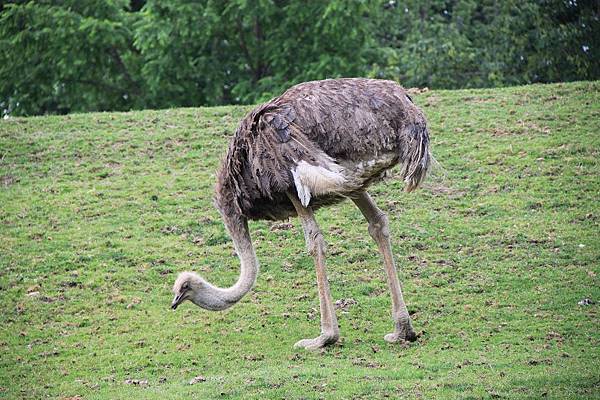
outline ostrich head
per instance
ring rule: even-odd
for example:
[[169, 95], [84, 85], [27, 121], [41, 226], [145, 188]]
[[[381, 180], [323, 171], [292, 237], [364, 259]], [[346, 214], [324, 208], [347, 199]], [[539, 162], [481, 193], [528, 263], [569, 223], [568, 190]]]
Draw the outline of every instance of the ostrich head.
[[199, 279], [198, 281], [199, 276], [191, 272], [181, 272], [173, 285], [173, 292], [175, 296], [172, 303], [171, 308], [174, 310], [183, 302], [190, 299], [196, 291], [200, 290]]
[[259, 266], [251, 243], [246, 220], [236, 219], [237, 226], [233, 223], [226, 224], [234, 242], [235, 248], [241, 263], [240, 274], [234, 286], [223, 288], [217, 287], [211, 284], [194, 272], [181, 272], [177, 278], [173, 287], [174, 297], [171, 308], [176, 309], [183, 301], [188, 300], [202, 308], [214, 311], [223, 310], [232, 306], [251, 290], [256, 280]]
[[179, 274], [174, 284], [173, 288], [174, 298], [170, 307], [174, 310], [183, 302], [189, 300], [193, 303], [202, 308], [213, 311], [223, 310], [235, 304], [239, 299], [231, 289], [224, 289], [213, 286], [197, 274], [193, 272], [186, 271]]

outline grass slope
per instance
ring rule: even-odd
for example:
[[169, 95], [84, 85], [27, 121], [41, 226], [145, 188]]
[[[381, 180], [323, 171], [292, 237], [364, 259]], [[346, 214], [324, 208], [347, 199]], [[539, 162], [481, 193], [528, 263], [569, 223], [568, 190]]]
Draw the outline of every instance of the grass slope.
[[[414, 96], [429, 117], [434, 153], [442, 167], [418, 193], [403, 194], [401, 181], [393, 178], [372, 188], [372, 194], [390, 217], [393, 246], [415, 328], [423, 335], [417, 343], [405, 346], [385, 344], [382, 336], [391, 330], [389, 296], [380, 258], [359, 212], [348, 202], [317, 214], [329, 245], [328, 268], [334, 299], [354, 299], [338, 310], [343, 342], [318, 354], [291, 348], [295, 341], [319, 333], [318, 301], [312, 260], [305, 251], [299, 222], [250, 224], [262, 268], [256, 289], [232, 309], [219, 313], [206, 312], [188, 303], [171, 313], [171, 285], [178, 270], [195, 269], [220, 286], [233, 284], [239, 265], [212, 201], [214, 173], [229, 136], [249, 107], [224, 107], [7, 119], [0, 122], [0, 398], [171, 399], [190, 398], [307, 399], [330, 398], [599, 398], [600, 375], [598, 305], [579, 306], [583, 297], [599, 301], [600, 82], [584, 82], [487, 90], [431, 91]], [[201, 375], [205, 380], [190, 386], [190, 379]]]

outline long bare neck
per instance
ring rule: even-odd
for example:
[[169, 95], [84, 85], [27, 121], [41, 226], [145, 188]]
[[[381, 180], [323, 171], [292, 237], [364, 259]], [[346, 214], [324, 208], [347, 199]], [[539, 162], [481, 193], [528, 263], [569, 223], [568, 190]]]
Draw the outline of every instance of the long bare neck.
[[246, 218], [231, 221], [224, 217], [226, 225], [233, 241], [236, 251], [240, 260], [240, 275], [236, 283], [231, 287], [226, 290], [231, 299], [234, 303], [240, 300], [247, 292], [251, 290], [256, 281], [259, 269], [259, 265], [251, 240], [249, 232], [248, 225]]
[[241, 264], [240, 275], [236, 283], [232, 286], [228, 288], [220, 288], [212, 285], [206, 282], [206, 286], [196, 294], [192, 301], [199, 306], [211, 310], [222, 310], [227, 308], [238, 302], [254, 285], [258, 274], [259, 266], [254, 250], [249, 233], [247, 219], [240, 216], [231, 216], [223, 215], [224, 222], [229, 232], [232, 239]]

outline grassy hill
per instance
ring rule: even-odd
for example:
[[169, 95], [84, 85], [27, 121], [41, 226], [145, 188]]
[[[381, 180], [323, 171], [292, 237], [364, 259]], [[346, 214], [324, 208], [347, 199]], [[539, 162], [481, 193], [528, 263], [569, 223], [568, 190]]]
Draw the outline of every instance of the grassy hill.
[[[338, 315], [343, 341], [319, 354], [291, 348], [298, 339], [315, 336], [320, 328], [313, 261], [305, 250], [299, 221], [250, 224], [261, 267], [257, 287], [235, 307], [222, 313], [210, 313], [186, 303], [173, 313], [169, 308], [172, 284], [179, 270], [197, 270], [217, 285], [232, 285], [238, 273], [238, 261], [212, 202], [214, 172], [230, 135], [249, 107], [225, 107], [43, 117], [0, 120], [0, 398], [165, 399], [198, 398], [298, 399], [339, 398], [599, 398], [600, 211], [600, 81], [485, 90], [429, 91], [413, 96], [429, 117], [434, 153], [441, 166], [417, 193], [403, 194], [401, 181], [393, 178], [372, 188], [373, 196], [390, 217], [393, 247], [419, 341], [409, 345], [388, 345], [382, 337], [391, 330], [390, 303], [382, 264], [359, 211], [349, 202], [317, 213], [329, 246], [328, 267], [334, 300], [347, 299]], [[585, 297], [597, 304], [577, 305]]]

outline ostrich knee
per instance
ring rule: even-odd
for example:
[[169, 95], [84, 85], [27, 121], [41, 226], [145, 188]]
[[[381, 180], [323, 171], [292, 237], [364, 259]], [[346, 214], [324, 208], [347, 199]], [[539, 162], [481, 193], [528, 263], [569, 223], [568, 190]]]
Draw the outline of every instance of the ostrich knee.
[[389, 221], [387, 216], [383, 211], [379, 211], [373, 219], [369, 223], [368, 231], [372, 238], [378, 243], [382, 240], [389, 240], [390, 236], [389, 227]]
[[326, 243], [320, 230], [311, 228], [305, 232], [305, 237], [307, 249], [310, 255], [314, 257], [318, 255], [325, 255]]

